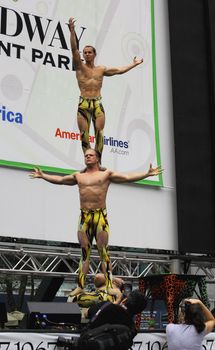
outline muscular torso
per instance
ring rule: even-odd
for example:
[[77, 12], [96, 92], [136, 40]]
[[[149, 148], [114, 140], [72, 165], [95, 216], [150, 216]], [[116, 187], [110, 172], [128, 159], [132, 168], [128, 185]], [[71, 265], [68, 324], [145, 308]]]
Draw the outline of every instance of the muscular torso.
[[110, 177], [110, 169], [105, 171], [99, 171], [82, 173], [78, 173], [75, 175], [79, 189], [80, 199], [80, 205], [81, 209], [91, 209], [106, 208], [106, 197], [108, 188], [110, 184], [109, 175]]
[[76, 75], [80, 91], [81, 96], [88, 98], [90, 98], [97, 97], [101, 95], [101, 90], [104, 74], [104, 69], [106, 69], [102, 66], [94, 67], [93, 68], [89, 67], [84, 64], [82, 64], [81, 68], [76, 70]]

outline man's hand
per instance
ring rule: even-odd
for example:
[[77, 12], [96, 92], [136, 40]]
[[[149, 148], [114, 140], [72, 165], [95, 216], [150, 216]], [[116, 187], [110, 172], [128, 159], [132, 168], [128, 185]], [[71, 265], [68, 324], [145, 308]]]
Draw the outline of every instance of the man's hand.
[[38, 168], [34, 168], [34, 171], [29, 174], [29, 177], [33, 179], [36, 178], [42, 178], [43, 176], [43, 172]]
[[135, 65], [136, 66], [142, 63], [143, 62], [143, 58], [139, 59], [136, 58], [136, 55], [133, 60], [133, 62]]
[[162, 170], [161, 166], [159, 166], [155, 168], [152, 167], [152, 164], [150, 164], [150, 167], [148, 171], [148, 176], [156, 176], [162, 173], [163, 172], [163, 168]]
[[70, 31], [74, 31], [75, 29], [75, 23], [76, 21], [72, 16], [69, 20], [69, 25]]

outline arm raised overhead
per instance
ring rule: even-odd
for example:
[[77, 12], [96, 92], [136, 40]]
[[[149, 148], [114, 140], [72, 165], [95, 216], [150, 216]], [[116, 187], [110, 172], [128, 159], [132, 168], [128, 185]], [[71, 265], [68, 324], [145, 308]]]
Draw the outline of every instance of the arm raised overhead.
[[72, 53], [74, 65], [76, 69], [80, 68], [82, 65], [83, 64], [81, 58], [80, 53], [78, 49], [77, 43], [77, 39], [75, 31], [75, 19], [71, 17], [69, 20], [70, 38], [70, 42]]

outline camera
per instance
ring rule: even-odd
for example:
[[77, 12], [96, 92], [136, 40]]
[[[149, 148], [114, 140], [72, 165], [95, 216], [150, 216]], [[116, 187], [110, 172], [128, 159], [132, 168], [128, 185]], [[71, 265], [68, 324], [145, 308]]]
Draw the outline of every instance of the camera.
[[59, 335], [57, 342], [57, 346], [59, 347], [63, 347], [64, 349], [73, 350], [73, 349], [76, 350], [80, 350], [78, 343], [79, 343], [79, 337], [75, 337], [67, 338], [60, 336]]

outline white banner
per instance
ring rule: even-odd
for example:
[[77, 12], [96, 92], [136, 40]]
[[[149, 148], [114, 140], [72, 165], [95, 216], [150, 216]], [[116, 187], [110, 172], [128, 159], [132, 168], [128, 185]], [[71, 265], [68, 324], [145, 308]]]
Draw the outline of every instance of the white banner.
[[[60, 347], [57, 347], [57, 340], [59, 336], [64, 337], [69, 339], [73, 338], [80, 336], [77, 334], [70, 334], [54, 333], [50, 334], [44, 333], [21, 333], [1, 332], [0, 343], [0, 349], [3, 350], [59, 350], [64, 348]], [[133, 350], [168, 350], [165, 333], [138, 333], [134, 340]], [[202, 346], [202, 350], [215, 350], [215, 333], [209, 333], [204, 339]]]
[[[160, 157], [156, 79], [156, 72], [153, 0], [89, 0], [74, 0], [70, 1], [64, 0], [16, 0], [1, 0], [0, 9], [0, 114], [0, 164], [28, 168], [37, 165], [47, 170], [67, 173], [83, 167], [83, 157], [79, 131], [76, 118], [79, 94], [75, 73], [72, 68], [72, 60], [70, 48], [68, 21], [70, 16], [77, 18], [76, 29], [80, 50], [87, 44], [95, 46], [97, 50], [96, 64], [111, 67], [123, 66], [132, 62], [134, 56], [143, 57], [144, 62], [125, 74], [104, 79], [102, 95], [106, 116], [104, 136], [103, 165], [118, 171], [145, 171], [151, 162], [155, 166], [160, 164]], [[161, 176], [144, 180], [145, 184], [163, 185]], [[94, 131], [91, 130], [92, 147], [94, 147]]]

